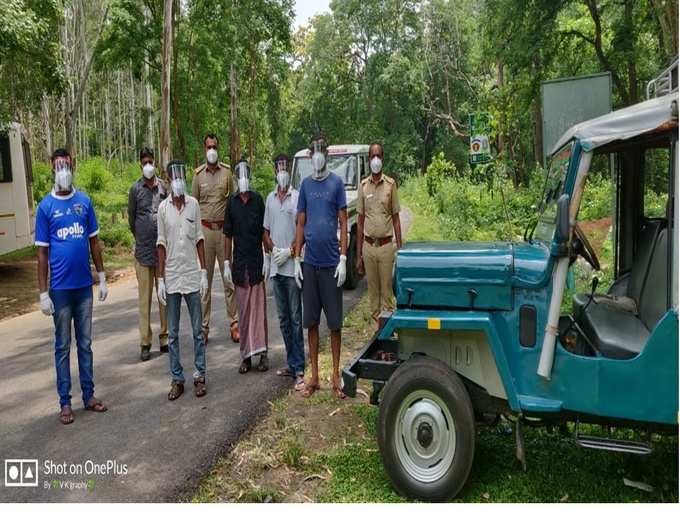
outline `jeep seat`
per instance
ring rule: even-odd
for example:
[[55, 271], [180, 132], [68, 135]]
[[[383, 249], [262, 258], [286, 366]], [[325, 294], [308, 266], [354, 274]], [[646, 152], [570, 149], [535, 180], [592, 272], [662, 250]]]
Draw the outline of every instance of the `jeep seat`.
[[[668, 231], [664, 227], [658, 234], [652, 247], [650, 264], [642, 283], [637, 314], [611, 306], [604, 302], [600, 303], [593, 301], [583, 310], [577, 321], [596, 349], [605, 357], [616, 359], [631, 359], [641, 352], [651, 332], [668, 307], [666, 302], [669, 282], [668, 273]], [[631, 275], [631, 287], [633, 284], [635, 275]]]
[[[594, 302], [608, 302], [611, 308], [621, 308], [626, 311], [637, 313], [643, 286], [648, 273], [652, 257], [652, 252], [660, 230], [666, 226], [666, 219], [662, 218], [646, 219], [640, 231], [636, 253], [631, 270], [620, 277], [612, 285], [606, 294], [595, 294]], [[578, 322], [583, 307], [590, 301], [590, 294], [576, 294], [573, 299], [573, 314]], [[592, 302], [588, 307], [593, 306]]]

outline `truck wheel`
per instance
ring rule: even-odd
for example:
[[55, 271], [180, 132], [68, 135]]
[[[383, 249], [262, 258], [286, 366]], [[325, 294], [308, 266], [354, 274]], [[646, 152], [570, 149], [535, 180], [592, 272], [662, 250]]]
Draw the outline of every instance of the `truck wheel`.
[[362, 276], [356, 271], [356, 232], [351, 232], [348, 248], [347, 265], [347, 274], [345, 282], [343, 286], [346, 290], [354, 290]]
[[446, 502], [458, 493], [468, 478], [474, 457], [475, 435], [474, 414], [468, 392], [457, 374], [441, 361], [427, 357], [419, 357], [406, 362], [391, 376], [384, 389], [379, 412], [378, 433], [378, 442], [384, 466], [396, 490], [404, 496], [426, 501]]

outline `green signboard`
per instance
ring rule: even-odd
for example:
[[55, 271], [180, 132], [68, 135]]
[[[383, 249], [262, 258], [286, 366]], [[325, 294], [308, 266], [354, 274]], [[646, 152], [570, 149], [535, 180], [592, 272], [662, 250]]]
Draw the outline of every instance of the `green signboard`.
[[491, 117], [487, 112], [469, 113], [470, 137], [470, 153], [469, 160], [471, 165], [487, 163], [492, 160], [489, 139], [491, 128]]

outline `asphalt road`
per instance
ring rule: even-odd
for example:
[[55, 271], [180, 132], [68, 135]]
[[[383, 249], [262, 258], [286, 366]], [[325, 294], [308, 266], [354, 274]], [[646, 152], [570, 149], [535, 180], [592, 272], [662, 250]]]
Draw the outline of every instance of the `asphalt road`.
[[[167, 355], [160, 355], [155, 337], [151, 361], [140, 363], [137, 321], [137, 294], [135, 277], [127, 278], [112, 285], [106, 303], [95, 302], [93, 314], [93, 342], [96, 395], [109, 406], [108, 413], [98, 414], [82, 410], [74, 339], [71, 351], [72, 390], [75, 422], [67, 427], [59, 423], [55, 379], [52, 320], [35, 311], [0, 323], [0, 394], [0, 458], [3, 462], [3, 479], [11, 471], [6, 459], [36, 459], [38, 463], [38, 487], [0, 487], [0, 502], [44, 501], [49, 502], [153, 502], [172, 501], [195, 485], [219, 455], [228, 449], [253, 422], [268, 409], [268, 401], [292, 385], [292, 379], [277, 377], [274, 370], [284, 364], [285, 356], [273, 296], [268, 292], [267, 306], [270, 346], [270, 371], [264, 374], [254, 371], [244, 375], [238, 374], [239, 347], [227, 338], [223, 292], [216, 273], [210, 339], [207, 354], [208, 394], [200, 400], [193, 395], [191, 380], [193, 361], [187, 306], [182, 304], [181, 331], [181, 353], [188, 384], [184, 395], [174, 403], [167, 400], [170, 381]], [[357, 302], [366, 287], [364, 278], [356, 290], [344, 293], [345, 314]], [[154, 335], [158, 332], [157, 309], [154, 305]], [[22, 470], [26, 471], [31, 464], [24, 463]]]

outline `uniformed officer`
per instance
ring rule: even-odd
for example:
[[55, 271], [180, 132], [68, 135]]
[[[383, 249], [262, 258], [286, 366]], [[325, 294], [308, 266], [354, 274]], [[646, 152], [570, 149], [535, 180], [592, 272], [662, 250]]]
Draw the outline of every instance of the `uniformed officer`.
[[374, 142], [369, 149], [369, 163], [371, 170], [371, 175], [362, 180], [358, 190], [357, 208], [358, 218], [357, 268], [359, 273], [366, 273], [368, 286], [369, 304], [372, 316], [377, 325], [378, 318], [382, 310], [391, 311], [395, 307], [392, 287], [393, 269], [395, 250], [400, 248], [402, 244], [400, 219], [399, 214], [400, 208], [396, 181], [382, 172], [384, 152], [382, 145]]
[[[206, 163], [196, 168], [192, 184], [192, 196], [199, 202], [200, 208], [202, 227], [205, 240], [205, 260], [208, 273], [209, 290], [202, 302], [203, 316], [202, 325], [205, 342], [208, 342], [211, 305], [211, 291], [215, 262], [216, 258], [220, 271], [220, 278], [224, 273], [224, 237], [223, 233], [225, 207], [228, 199], [233, 193], [233, 180], [231, 170], [229, 166], [218, 161], [219, 139], [214, 133], [209, 133], [204, 138], [204, 146], [206, 153]], [[239, 342], [238, 317], [233, 285], [223, 280], [227, 315], [227, 320], [230, 324], [231, 337], [234, 342]]]

